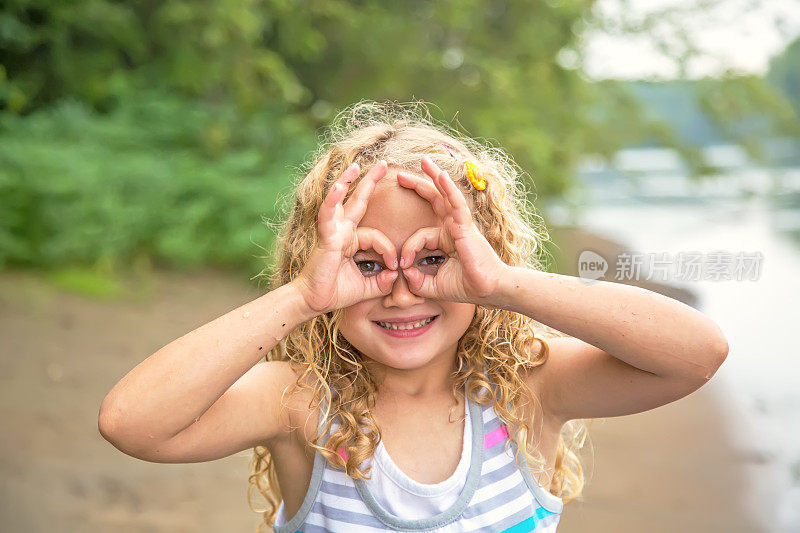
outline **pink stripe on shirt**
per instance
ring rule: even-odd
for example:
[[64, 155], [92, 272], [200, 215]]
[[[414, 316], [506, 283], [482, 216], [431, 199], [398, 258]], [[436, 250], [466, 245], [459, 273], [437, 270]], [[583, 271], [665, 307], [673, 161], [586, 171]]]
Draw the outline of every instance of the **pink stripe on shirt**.
[[492, 431], [485, 435], [484, 445], [484, 449], [490, 448], [492, 446], [508, 438], [507, 426], [503, 425], [498, 428]]

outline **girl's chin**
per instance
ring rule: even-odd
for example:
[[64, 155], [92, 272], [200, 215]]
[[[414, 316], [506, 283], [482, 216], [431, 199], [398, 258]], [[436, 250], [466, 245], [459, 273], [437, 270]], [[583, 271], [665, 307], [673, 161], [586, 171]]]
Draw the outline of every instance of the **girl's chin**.
[[432, 361], [420, 361], [408, 360], [406, 361], [401, 361], [388, 365], [395, 369], [400, 370], [412, 370], [427, 367]]
[[433, 360], [430, 356], [430, 354], [420, 354], [417, 356], [414, 354], [405, 353], [400, 356], [393, 356], [383, 357], [379, 360], [373, 359], [374, 362], [387, 367], [398, 370], [411, 370], [425, 367], [433, 362]]

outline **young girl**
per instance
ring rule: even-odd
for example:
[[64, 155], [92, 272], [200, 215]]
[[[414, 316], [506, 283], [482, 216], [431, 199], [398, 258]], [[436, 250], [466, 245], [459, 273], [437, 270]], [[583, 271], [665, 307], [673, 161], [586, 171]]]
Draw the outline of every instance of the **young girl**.
[[270, 502], [263, 519], [278, 532], [472, 531], [555, 532], [564, 505], [581, 495], [584, 479], [575, 444], [582, 420], [643, 412], [682, 398], [709, 380], [727, 356], [727, 342], [715, 322], [687, 305], [641, 288], [547, 273], [539, 260], [547, 234], [527, 200], [516, 169], [504, 154], [436, 124], [415, 106], [360, 103], [342, 113], [315, 161], [297, 185], [293, 210], [281, 230], [270, 292], [202, 326], [158, 350], [121, 379], [104, 400], [98, 417], [101, 434], [121, 451], [144, 460], [165, 463], [210, 461], [254, 447], [254, 472], [249, 481]]

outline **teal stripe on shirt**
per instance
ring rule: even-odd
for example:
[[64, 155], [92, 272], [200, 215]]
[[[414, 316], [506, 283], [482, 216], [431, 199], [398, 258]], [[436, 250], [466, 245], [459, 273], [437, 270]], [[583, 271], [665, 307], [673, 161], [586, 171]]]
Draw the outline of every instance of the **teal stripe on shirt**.
[[542, 507], [540, 507], [536, 510], [535, 515], [503, 531], [502, 533], [526, 533], [531, 531], [536, 528], [537, 524], [541, 519], [551, 515], [556, 514]]

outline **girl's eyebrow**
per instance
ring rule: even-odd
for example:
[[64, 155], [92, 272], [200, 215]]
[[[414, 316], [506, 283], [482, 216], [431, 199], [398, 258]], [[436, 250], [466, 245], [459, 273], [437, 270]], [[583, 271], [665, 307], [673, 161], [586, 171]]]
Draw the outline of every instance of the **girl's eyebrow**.
[[[382, 257], [379, 253], [372, 249], [367, 250], [359, 250], [355, 252], [354, 257], [359, 256], [366, 256], [371, 257], [375, 256]], [[436, 249], [422, 248], [421, 250], [417, 251], [417, 255], [424, 253], [442, 251], [438, 248]]]
[[374, 256], [381, 256], [374, 250], [371, 249], [367, 250], [359, 250], [353, 255], [355, 256], [359, 255]]

